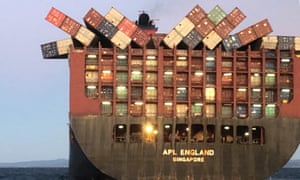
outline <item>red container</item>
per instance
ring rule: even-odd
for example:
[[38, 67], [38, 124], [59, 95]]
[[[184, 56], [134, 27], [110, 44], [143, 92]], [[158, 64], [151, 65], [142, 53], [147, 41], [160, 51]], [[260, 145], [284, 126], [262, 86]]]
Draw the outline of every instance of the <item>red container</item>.
[[118, 26], [118, 29], [128, 36], [129, 37], [131, 37], [136, 30], [137, 28], [136, 24], [129, 20], [128, 18], [124, 17], [123, 19]]
[[267, 19], [265, 19], [259, 22], [254, 25], [253, 24], [253, 28], [256, 34], [257, 38], [259, 38], [267, 35], [273, 31], [271, 26]]
[[232, 26], [226, 18], [222, 20], [215, 28], [216, 33], [223, 39], [227, 37], [230, 32], [234, 29], [233, 24]]
[[53, 7], [52, 7], [45, 19], [49, 22], [58, 27], [60, 27], [62, 24], [66, 17], [66, 15], [57, 9]]
[[160, 44], [166, 36], [166, 34], [153, 34], [151, 37], [152, 40], [155, 47], [158, 48]]
[[79, 29], [81, 26], [80, 24], [71, 18], [67, 16], [62, 24], [60, 28], [67, 33], [72, 36], [75, 36], [79, 30]]
[[88, 25], [96, 29], [98, 26], [99, 28], [100, 23], [103, 21], [104, 17], [94, 9], [92, 7], [85, 16], [84, 19], [84, 20], [86, 24], [87, 25]]
[[206, 12], [198, 5], [196, 5], [186, 16], [188, 19], [192, 21], [194, 25], [198, 25], [201, 21], [202, 19], [206, 17]]
[[209, 19], [205, 17], [205, 18], [202, 19], [199, 24], [195, 26], [196, 31], [199, 32], [202, 37], [204, 37], [213, 30], [215, 26]]
[[246, 28], [239, 32], [238, 31], [238, 35], [241, 45], [245, 45], [257, 39], [257, 37], [254, 30], [252, 26], [251, 26], [247, 28]]
[[139, 28], [138, 27], [131, 37], [133, 41], [139, 45], [139, 46], [143, 47], [149, 42], [150, 38], [150, 36], [142, 30]]
[[233, 9], [226, 17], [229, 22], [235, 27], [239, 25], [246, 17], [240, 9], [236, 7], [236, 8]]

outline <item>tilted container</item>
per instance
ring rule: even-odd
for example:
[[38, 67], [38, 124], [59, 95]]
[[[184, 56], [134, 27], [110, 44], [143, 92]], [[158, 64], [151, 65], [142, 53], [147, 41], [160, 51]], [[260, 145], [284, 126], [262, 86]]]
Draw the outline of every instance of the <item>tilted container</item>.
[[81, 26], [80, 23], [79, 23], [71, 18], [67, 16], [62, 24], [60, 28], [67, 33], [72, 36], [75, 36], [79, 30]]
[[202, 38], [200, 34], [194, 29], [192, 31], [183, 38], [183, 42], [187, 45], [193, 49], [202, 41]]
[[217, 5], [217, 6], [214, 7], [207, 15], [208, 18], [216, 25], [226, 17], [226, 13], [225, 12], [221, 7]]
[[146, 45], [150, 40], [150, 36], [142, 30], [139, 28], [138, 27], [134, 33], [133, 33], [131, 37], [132, 38], [132, 42], [133, 41], [138, 44], [138, 45], [142, 47]]
[[197, 31], [198, 32], [199, 32], [202, 37], [204, 37], [214, 29], [215, 25], [207, 18], [203, 18], [200, 22], [200, 23], [195, 26], [195, 28]]
[[242, 46], [241, 45], [239, 38], [237, 34], [233, 34], [235, 35], [230, 35], [224, 39], [223, 39], [222, 43], [226, 51], [230, 51], [234, 48], [238, 48]]
[[215, 31], [211, 31], [203, 40], [203, 43], [210, 49], [214, 49], [222, 40], [222, 39]]
[[241, 43], [241, 45], [246, 45], [253, 41], [257, 39], [257, 37], [254, 30], [252, 26], [251, 26], [249, 27], [248, 27], [244, 29], [237, 33], [240, 41]]
[[223, 19], [215, 28], [216, 29], [214, 29], [219, 36], [223, 39], [227, 37], [232, 30], [233, 30], [234, 26], [230, 24], [228, 20], [227, 19]]
[[189, 19], [185, 17], [186, 18], [183, 18], [180, 22], [175, 28], [178, 33], [179, 31], [179, 34], [183, 37], [184, 37], [189, 33], [192, 31], [195, 26]]
[[189, 20], [193, 22], [195, 26], [196, 25], [199, 24], [202, 19], [206, 17], [206, 12], [198, 5], [196, 5], [186, 16]]
[[121, 31], [129, 37], [131, 37], [136, 30], [137, 29], [137, 25], [128, 19], [129, 18], [124, 17], [122, 21], [119, 23], [118, 28]]
[[87, 25], [93, 27], [95, 30], [98, 26], [99, 28], [100, 23], [102, 22], [104, 18], [100, 13], [95, 10], [96, 9], [91, 8], [86, 15], [85, 14], [84, 20], [86, 24]]
[[104, 36], [109, 39], [110, 39], [116, 34], [118, 30], [113, 24], [108, 21], [109, 20], [104, 19], [100, 24], [98, 28], [97, 26], [97, 30]]
[[162, 34], [158, 33], [157, 34], [153, 34], [151, 35], [151, 39], [155, 47], [158, 48], [160, 44], [167, 35], [166, 34]]
[[96, 35], [92, 32], [83, 26], [82, 25], [75, 36], [75, 38], [83, 44], [83, 45], [88, 46], [89, 46], [96, 37]]
[[131, 41], [131, 37], [130, 39], [127, 35], [120, 31], [119, 31], [112, 37], [111, 42], [112, 42], [121, 49], [125, 49], [130, 43]]
[[47, 58], [45, 59], [50, 58], [56, 57], [60, 54], [58, 54], [57, 46], [56, 42], [48, 42], [50, 43], [43, 44], [41, 45], [41, 49], [43, 57], [43, 58]]
[[72, 44], [73, 46], [73, 42], [71, 38], [67, 38], [67, 39], [60, 40], [43, 44], [41, 46], [42, 53], [44, 58], [58, 58], [63, 57], [65, 58], [69, 52], [69, 49]]
[[240, 9], [236, 7], [236, 8], [233, 9], [226, 17], [227, 20], [235, 27], [239, 25], [246, 17]]
[[165, 43], [169, 48], [174, 48], [172, 47], [177, 46], [182, 39], [182, 37], [174, 28], [163, 40]]
[[73, 40], [70, 38], [66, 39], [56, 41], [57, 48], [59, 56], [60, 55], [67, 55], [69, 52], [70, 46], [74, 45], [73, 44]]
[[60, 27], [65, 19], [66, 17], [66, 15], [64, 13], [53, 7], [52, 7], [49, 12], [45, 19], [49, 22], [58, 27]]
[[273, 31], [271, 26], [267, 19], [265, 19], [253, 25], [253, 30], [255, 31], [257, 38], [260, 38], [267, 35]]
[[107, 20], [115, 26], [117, 27], [120, 22], [121, 22], [124, 17], [121, 13], [114, 8], [112, 7], [105, 16], [106, 21]]

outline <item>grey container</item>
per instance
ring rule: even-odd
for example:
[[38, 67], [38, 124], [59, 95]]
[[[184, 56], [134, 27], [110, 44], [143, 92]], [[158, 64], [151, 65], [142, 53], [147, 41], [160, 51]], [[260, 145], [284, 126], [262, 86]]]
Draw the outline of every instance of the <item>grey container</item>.
[[202, 40], [202, 38], [200, 34], [194, 29], [183, 38], [183, 42], [191, 48], [194, 49]]
[[116, 27], [111, 23], [105, 19], [101, 22], [101, 23], [97, 29], [96, 27], [97, 31], [98, 31], [104, 36], [109, 39], [110, 39], [116, 34], [118, 30], [117, 27]]
[[232, 49], [241, 47], [241, 44], [237, 35], [237, 34], [233, 35], [230, 35], [223, 40], [222, 43], [226, 51], [231, 51]]

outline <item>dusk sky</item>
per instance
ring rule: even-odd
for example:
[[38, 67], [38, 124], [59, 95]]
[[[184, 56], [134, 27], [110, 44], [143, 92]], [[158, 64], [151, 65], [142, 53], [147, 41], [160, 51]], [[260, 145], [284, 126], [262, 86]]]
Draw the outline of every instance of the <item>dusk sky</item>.
[[[1, 36], [0, 53], [0, 110], [1, 114], [0, 123], [0, 162], [10, 162], [34, 160], [44, 160], [62, 158], [67, 159], [69, 151], [68, 132], [69, 92], [69, 72], [67, 59], [57, 60], [44, 60], [42, 56], [40, 45], [49, 42], [64, 39], [69, 37], [66, 33], [47, 22], [45, 18], [52, 6], [60, 10], [83, 24], [83, 17], [92, 7], [102, 14], [106, 14], [110, 8], [114, 7], [134, 22], [137, 18], [140, 11], [145, 10], [153, 18], [161, 33], [168, 33], [197, 3], [208, 13], [214, 6], [218, 5], [228, 13], [235, 7], [239, 7], [247, 17], [233, 32], [237, 32], [267, 17], [272, 26], [274, 35], [300, 36], [300, 0], [279, 1], [275, 0], [146, 0], [142, 1], [134, 0], [28, 0], [24, 1], [18, 0], [1, 0], [0, 5], [1, 9], [0, 14], [1, 27], [0, 32]], [[300, 159], [300, 147], [292, 159]]]

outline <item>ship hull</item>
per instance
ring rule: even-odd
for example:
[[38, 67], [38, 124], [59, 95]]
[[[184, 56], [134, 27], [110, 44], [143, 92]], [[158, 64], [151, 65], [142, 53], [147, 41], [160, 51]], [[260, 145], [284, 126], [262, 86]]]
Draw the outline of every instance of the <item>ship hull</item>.
[[[147, 142], [131, 143], [128, 139], [122, 143], [115, 143], [112, 136], [114, 125], [119, 123], [126, 124], [141, 122], [146, 120], [134, 118], [120, 119], [111, 117], [97, 116], [79, 116], [70, 118], [71, 139], [70, 158], [70, 173], [73, 178], [80, 177], [90, 177], [87, 179], [114, 179], [123, 180], [146, 179], [217, 179], [215, 180], [225, 179], [252, 180], [263, 179], [273, 174], [281, 168], [290, 158], [298, 146], [299, 140], [299, 132], [300, 124], [298, 119], [287, 118], [275, 119], [262, 119], [256, 120], [252, 119], [236, 120], [237, 121], [218, 119], [213, 119], [199, 120], [203, 125], [212, 124], [216, 126], [216, 137], [214, 143], [203, 142], [197, 143], [189, 141], [185, 142], [163, 142], [162, 136], [158, 136], [157, 142]], [[219, 130], [223, 124], [237, 126], [246, 125], [251, 127], [257, 125], [265, 127], [265, 139], [263, 144], [257, 144], [250, 142], [246, 144], [238, 144], [234, 142], [230, 144], [225, 144], [221, 142]], [[181, 120], [157, 118], [151, 122], [156, 124], [160, 131], [165, 123], [180, 123]]]

